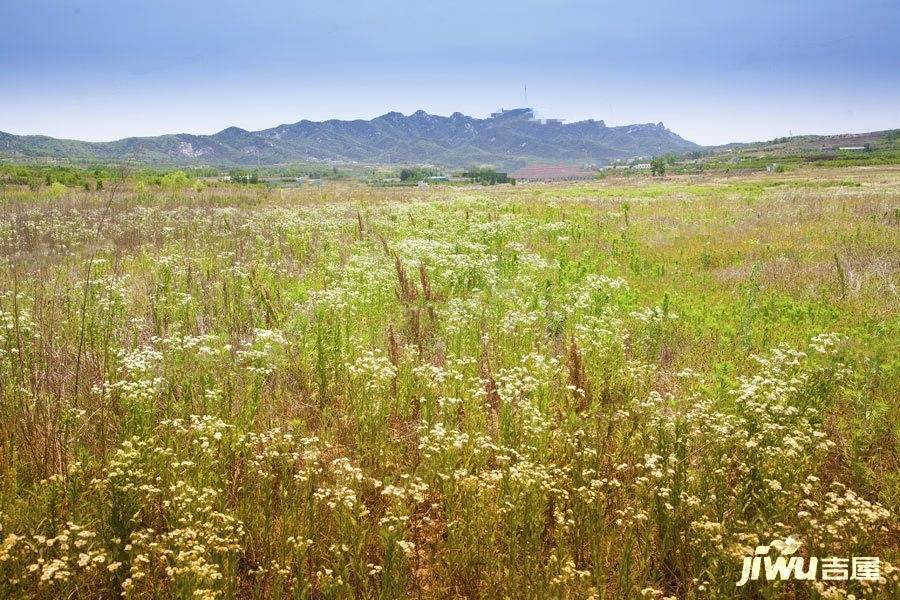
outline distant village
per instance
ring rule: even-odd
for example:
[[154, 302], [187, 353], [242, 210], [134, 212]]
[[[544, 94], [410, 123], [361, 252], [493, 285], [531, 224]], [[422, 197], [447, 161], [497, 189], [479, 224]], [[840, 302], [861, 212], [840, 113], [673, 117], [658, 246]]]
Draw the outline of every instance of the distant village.
[[[246, 184], [263, 184], [273, 187], [322, 186], [326, 181], [353, 180], [382, 187], [449, 185], [461, 186], [578, 181], [586, 181], [612, 175], [663, 175], [667, 173], [696, 173], [711, 169], [732, 173], [757, 172], [780, 173], [799, 164], [836, 164], [842, 162], [860, 163], [891, 159], [885, 153], [895, 152], [900, 133], [892, 131], [820, 137], [777, 138], [768, 142], [711, 147], [681, 155], [670, 153], [657, 157], [638, 156], [605, 164], [586, 162], [580, 164], [534, 163], [509, 171], [502, 171], [490, 166], [479, 166], [466, 169], [453, 169], [435, 165], [375, 166], [356, 163], [305, 165], [265, 168], [257, 171], [233, 170], [226, 176], [220, 175], [214, 179]], [[523, 116], [540, 124], [562, 125], [563, 119], [538, 119], [530, 109], [501, 109], [490, 116]]]

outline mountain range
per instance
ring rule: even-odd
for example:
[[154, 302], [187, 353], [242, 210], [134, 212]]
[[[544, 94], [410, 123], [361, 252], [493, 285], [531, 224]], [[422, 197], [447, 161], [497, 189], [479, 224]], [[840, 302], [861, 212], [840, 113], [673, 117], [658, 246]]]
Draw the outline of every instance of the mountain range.
[[499, 111], [486, 118], [474, 118], [457, 112], [448, 117], [429, 114], [421, 110], [407, 116], [395, 111], [369, 120], [330, 120], [319, 122], [305, 120], [258, 131], [230, 127], [211, 135], [175, 134], [150, 137], [134, 137], [108, 142], [89, 142], [34, 135], [16, 135], [0, 132], [0, 158], [19, 160], [58, 159], [89, 162], [133, 162], [146, 164], [238, 166], [267, 165], [307, 162], [377, 164], [430, 164], [448, 166], [490, 165], [513, 168], [536, 162], [587, 163], [603, 164], [619, 159], [694, 151], [701, 147], [670, 131], [661, 122], [609, 127], [601, 119], [566, 123], [556, 120], [538, 120], [530, 107]]

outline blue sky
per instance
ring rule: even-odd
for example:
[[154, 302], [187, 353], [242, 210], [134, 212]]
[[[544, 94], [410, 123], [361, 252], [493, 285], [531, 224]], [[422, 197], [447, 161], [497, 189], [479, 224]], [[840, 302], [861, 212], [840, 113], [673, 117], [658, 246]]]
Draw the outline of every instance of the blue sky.
[[866, 2], [832, 1], [667, 2], [427, 1], [350, 2], [151, 0], [3, 0], [0, 6], [0, 131], [93, 140], [176, 132], [211, 133], [232, 125], [256, 130], [301, 119], [370, 118], [391, 110], [484, 116], [498, 107], [523, 106], [526, 84], [529, 104], [546, 117], [605, 119], [608, 125], [661, 121], [687, 139], [706, 144], [767, 139], [789, 134], [850, 132], [900, 127], [900, 2], [872, 0]]

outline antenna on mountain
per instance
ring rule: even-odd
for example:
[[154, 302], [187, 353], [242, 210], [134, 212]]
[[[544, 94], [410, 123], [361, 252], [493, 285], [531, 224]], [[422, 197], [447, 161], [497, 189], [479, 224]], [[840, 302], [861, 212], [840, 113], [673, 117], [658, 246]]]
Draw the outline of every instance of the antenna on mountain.
[[527, 92], [527, 84], [523, 84], [524, 96], [524, 106], [526, 107], [530, 106], [528, 105]]

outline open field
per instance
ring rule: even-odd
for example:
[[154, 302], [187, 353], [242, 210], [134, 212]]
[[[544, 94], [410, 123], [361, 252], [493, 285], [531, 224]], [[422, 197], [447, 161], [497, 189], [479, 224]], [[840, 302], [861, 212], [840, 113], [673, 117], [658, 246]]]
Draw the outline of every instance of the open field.
[[[161, 186], [106, 181], [102, 190], [0, 188], [0, 598], [351, 598], [845, 598], [900, 598], [900, 462], [900, 310], [900, 167], [820, 168], [734, 178], [697, 176], [472, 189], [367, 188], [350, 182], [276, 191], [254, 186]], [[761, 545], [791, 536], [802, 542], [797, 557], [880, 556], [883, 581], [752, 582], [736, 588], [743, 560]]]

